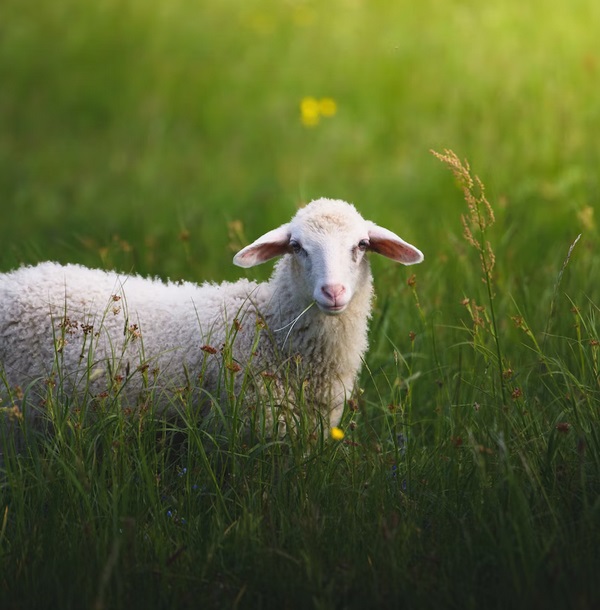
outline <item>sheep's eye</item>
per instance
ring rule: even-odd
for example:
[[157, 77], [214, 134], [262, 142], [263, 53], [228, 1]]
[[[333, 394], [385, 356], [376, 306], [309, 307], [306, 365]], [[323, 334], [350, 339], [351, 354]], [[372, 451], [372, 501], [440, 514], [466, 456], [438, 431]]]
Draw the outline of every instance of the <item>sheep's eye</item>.
[[302, 252], [303, 250], [302, 246], [296, 241], [291, 241], [290, 244], [291, 249], [294, 254], [298, 254]]
[[365, 239], [362, 239], [358, 244], [358, 249], [363, 252], [367, 250], [369, 246], [369, 241]]

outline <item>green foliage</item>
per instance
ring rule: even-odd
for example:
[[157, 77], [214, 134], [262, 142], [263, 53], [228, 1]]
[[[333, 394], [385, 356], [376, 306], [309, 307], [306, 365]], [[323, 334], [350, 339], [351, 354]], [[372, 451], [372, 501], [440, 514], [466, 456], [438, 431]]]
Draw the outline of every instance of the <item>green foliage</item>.
[[[0, 4], [0, 269], [51, 259], [198, 281], [236, 278], [230, 259], [237, 246], [288, 219], [297, 205], [322, 195], [350, 200], [368, 217], [398, 232], [425, 252], [425, 263], [410, 271], [373, 258], [377, 295], [360, 395], [349, 405], [341, 425], [343, 440], [313, 439], [301, 423], [296, 435], [283, 439], [232, 434], [240, 422], [228, 418], [217, 431], [199, 418], [184, 394], [177, 423], [121, 409], [117, 395], [105, 397], [101, 417], [83, 418], [86, 408], [49, 383], [47, 407], [55, 434], [42, 438], [28, 430], [25, 450], [16, 451], [14, 429], [22, 427], [23, 389], [2, 392], [4, 477], [0, 483], [0, 606], [4, 608], [269, 607], [302, 608], [596, 607], [600, 600], [598, 548], [600, 527], [600, 362], [597, 211], [600, 174], [597, 27], [600, 4], [591, 0], [484, 3], [458, 0], [411, 2], [228, 0], [105, 0], [101, 2], [5, 0]], [[475, 179], [470, 201], [429, 151], [455, 150], [454, 169], [468, 158], [488, 190]], [[482, 215], [489, 200], [496, 222], [481, 225]], [[300, 113], [303, 109], [319, 108], [314, 125]], [[267, 268], [251, 272], [266, 278]]]

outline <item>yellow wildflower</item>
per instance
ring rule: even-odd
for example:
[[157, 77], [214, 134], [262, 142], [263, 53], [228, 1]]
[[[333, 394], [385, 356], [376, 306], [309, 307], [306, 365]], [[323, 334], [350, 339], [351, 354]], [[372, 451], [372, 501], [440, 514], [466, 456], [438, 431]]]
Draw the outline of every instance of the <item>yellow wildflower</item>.
[[322, 116], [326, 117], [330, 117], [335, 115], [337, 111], [337, 104], [334, 99], [328, 97], [326, 98], [322, 98], [319, 102], [319, 111]]
[[331, 117], [335, 115], [337, 111], [337, 104], [334, 99], [329, 97], [318, 99], [311, 96], [307, 96], [302, 99], [300, 105], [301, 121], [304, 126], [313, 127], [319, 124], [321, 117]]
[[345, 435], [343, 431], [343, 430], [338, 427], [332, 427], [330, 431], [331, 439], [339, 441], [343, 439]]
[[303, 125], [309, 127], [317, 125], [320, 119], [319, 112], [319, 102], [313, 97], [304, 97], [301, 101], [300, 107], [301, 113], [301, 118]]

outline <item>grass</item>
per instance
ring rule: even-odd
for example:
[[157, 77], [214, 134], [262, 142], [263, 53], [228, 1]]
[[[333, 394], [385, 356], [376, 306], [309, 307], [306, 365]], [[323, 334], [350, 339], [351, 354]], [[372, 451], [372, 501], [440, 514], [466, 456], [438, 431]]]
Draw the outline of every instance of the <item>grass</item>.
[[[0, 5], [0, 244], [0, 269], [51, 259], [197, 281], [231, 279], [240, 274], [229, 262], [234, 249], [288, 219], [297, 205], [320, 195], [352, 200], [365, 215], [394, 230], [426, 252], [425, 264], [410, 270], [373, 258], [377, 295], [360, 395], [348, 406], [341, 425], [345, 438], [310, 442], [305, 433], [276, 442], [260, 437], [246, 439], [197, 421], [182, 395], [183, 421], [175, 423], [122, 410], [117, 397], [106, 397], [100, 417], [82, 421], [72, 397], [47, 387], [55, 435], [30, 440], [19, 454], [4, 423], [5, 476], [0, 485], [0, 606], [9, 609], [54, 607], [359, 608], [549, 607], [592, 609], [599, 603], [600, 490], [598, 229], [599, 164], [597, 90], [599, 5], [591, 0], [481, 3], [427, 0], [422, 3], [274, 1], [107, 0], [93, 6], [71, 0], [40, 3], [6, 0]], [[302, 122], [302, 99], [334, 100], [334, 111], [311, 127]], [[13, 388], [0, 405], [16, 427], [23, 396]], [[487, 223], [487, 200], [496, 222]], [[251, 273], [266, 278], [269, 266]]]

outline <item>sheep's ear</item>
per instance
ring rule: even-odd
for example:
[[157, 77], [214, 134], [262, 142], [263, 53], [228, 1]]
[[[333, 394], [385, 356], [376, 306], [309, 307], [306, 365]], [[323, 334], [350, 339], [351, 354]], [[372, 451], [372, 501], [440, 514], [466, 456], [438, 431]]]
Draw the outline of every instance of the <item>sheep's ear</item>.
[[246, 268], [254, 266], [265, 262], [275, 257], [285, 254], [289, 249], [289, 243], [290, 235], [287, 223], [278, 228], [268, 232], [249, 245], [244, 248], [235, 255], [233, 261], [235, 265]]
[[423, 261], [424, 256], [420, 250], [403, 240], [394, 233], [371, 222], [369, 230], [369, 240], [370, 244], [369, 249], [400, 263], [407, 265], [417, 264]]

